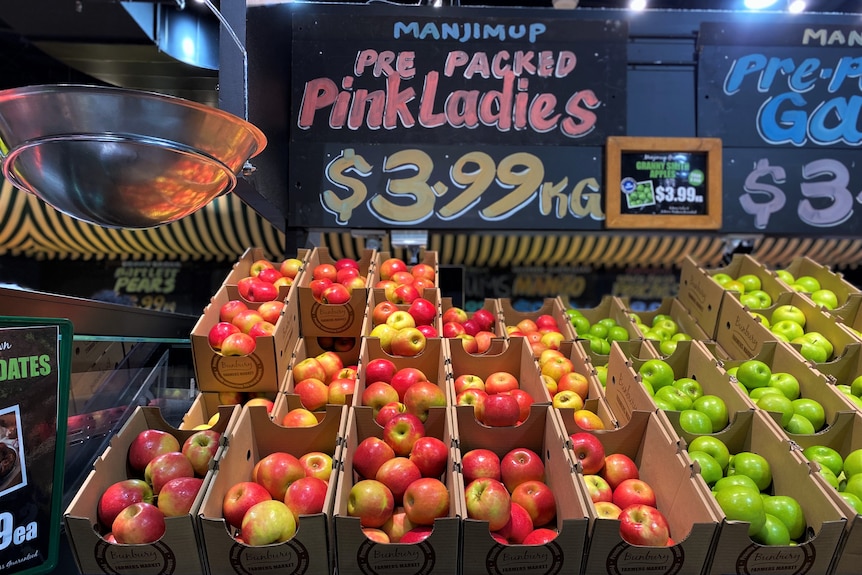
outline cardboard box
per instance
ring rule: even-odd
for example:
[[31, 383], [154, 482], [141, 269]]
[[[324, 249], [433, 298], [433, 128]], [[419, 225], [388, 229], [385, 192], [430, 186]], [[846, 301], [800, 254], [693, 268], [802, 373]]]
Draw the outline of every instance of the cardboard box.
[[[336, 551], [337, 570], [338, 574], [373, 573], [380, 575], [402, 575], [418, 573], [459, 573], [461, 524], [464, 515], [463, 496], [455, 476], [455, 449], [450, 449], [449, 464], [441, 480], [449, 487], [450, 499], [449, 513], [447, 517], [435, 519], [432, 533], [422, 542], [413, 544], [391, 543], [376, 543], [367, 538], [361, 529], [360, 520], [347, 514], [347, 502], [350, 491], [359, 477], [353, 468], [353, 455], [358, 444], [368, 437], [382, 437], [382, 428], [374, 422], [369, 411], [351, 409], [349, 413], [338, 485], [335, 498], [333, 517]], [[426, 434], [439, 438], [448, 445], [453, 445], [453, 430], [450, 409], [432, 410], [425, 424]]]
[[[385, 294], [385, 290], [380, 288], [374, 288], [369, 291], [369, 296], [367, 304], [367, 312], [362, 327], [361, 332], [362, 336], [368, 336], [377, 324], [373, 315], [375, 309], [381, 302], [389, 302], [399, 311], [408, 311], [410, 304], [390, 302], [387, 298]], [[432, 303], [436, 311], [435, 316], [430, 325], [435, 329], [438, 335], [442, 336], [441, 305], [441, 297], [439, 288], [427, 288], [419, 295]]]
[[[633, 413], [628, 422], [617, 430], [590, 431], [602, 441], [606, 454], [622, 453], [632, 458], [638, 466], [640, 477], [652, 487], [656, 495], [657, 507], [667, 519], [675, 545], [666, 547], [637, 546], [626, 543], [620, 536], [620, 521], [598, 518], [591, 506], [589, 548], [583, 573], [601, 573], [616, 574], [641, 572], [662, 573], [700, 573], [706, 565], [721, 522], [721, 516], [704, 483], [692, 470], [690, 462], [678, 452], [678, 440], [654, 413], [638, 411]], [[579, 472], [578, 480], [583, 483], [583, 477]]]
[[[629, 333], [629, 339], [639, 339], [640, 333], [626, 308], [622, 299], [618, 297], [609, 295], [604, 295], [598, 305], [592, 308], [577, 308], [580, 313], [589, 321], [590, 326], [604, 319], [613, 319], [617, 325], [625, 328]], [[577, 337], [583, 337], [584, 334], [578, 334], [577, 328], [573, 326], [573, 330]]]
[[[824, 490], [847, 518], [847, 531], [835, 559], [833, 575], [854, 575], [859, 573], [862, 562], [862, 517], [843, 499], [838, 491], [833, 487], [818, 473], [813, 473], [812, 477]], [[821, 434], [797, 437], [796, 441], [800, 450], [813, 446], [826, 446], [837, 450], [844, 459], [852, 451], [862, 448], [862, 414], [856, 413], [841, 413], [830, 427]], [[817, 469], [819, 464], [811, 462], [812, 468]]]
[[[657, 308], [649, 311], [637, 312], [638, 317], [642, 323], [648, 326], [652, 326], [656, 317], [660, 315], [668, 315], [677, 323], [678, 329], [678, 333], [684, 333], [689, 335], [694, 340], [705, 341], [713, 339], [713, 333], [707, 333], [705, 329], [701, 326], [679, 299], [674, 297], [669, 297], [663, 299]], [[630, 309], [629, 298], [621, 298], [622, 305], [629, 316], [635, 312]]]
[[508, 332], [507, 328], [511, 326], [515, 326], [523, 320], [527, 319], [535, 321], [540, 315], [551, 315], [556, 319], [558, 328], [563, 335], [565, 340], [575, 339], [576, 335], [569, 319], [565, 311], [565, 307], [560, 298], [545, 298], [542, 307], [535, 311], [525, 312], [516, 310], [513, 306], [510, 298], [500, 298], [498, 300], [504, 332]]
[[837, 297], [839, 306], [833, 311], [835, 315], [843, 315], [842, 309], [854, 295], [857, 300], [862, 294], [860, 289], [845, 279], [841, 273], [833, 271], [827, 266], [819, 263], [807, 256], [799, 256], [783, 268], [797, 278], [804, 276], [811, 276], [818, 280], [822, 289], [827, 289], [833, 291]]
[[208, 341], [208, 333], [211, 327], [217, 323], [221, 306], [231, 300], [226, 286], [222, 286], [211, 299], [192, 331], [190, 338], [197, 386], [202, 391], [276, 392], [287, 369], [296, 340], [299, 335], [297, 298], [287, 299], [282, 314], [276, 323], [273, 336], [257, 337], [255, 351], [247, 356], [224, 356], [212, 349]]
[[862, 337], [857, 332], [862, 331], [862, 294], [858, 293], [851, 293], [840, 307], [826, 312], [837, 321], [850, 328], [851, 333], [856, 337], [857, 341], [862, 341]]
[[[334, 264], [335, 261], [326, 247], [315, 247], [307, 258], [305, 270], [297, 284], [299, 307], [299, 324], [302, 336], [359, 337], [366, 310], [369, 288], [352, 290], [350, 301], [344, 304], [324, 304], [315, 299], [309, 286], [314, 268], [323, 263]], [[361, 275], [366, 281], [366, 286], [372, 286], [372, 266], [375, 250], [365, 249], [358, 261]]]
[[[226, 444], [200, 507], [198, 517], [203, 550], [209, 575], [241, 575], [258, 572], [276, 572], [300, 575], [332, 572], [332, 555], [330, 528], [331, 511], [338, 475], [339, 448], [346, 417], [346, 407], [333, 407], [318, 426], [306, 428], [284, 428], [272, 422], [262, 406], [243, 408], [236, 425], [228, 436]], [[323, 513], [300, 516], [294, 537], [282, 543], [263, 546], [249, 546], [234, 540], [234, 530], [225, 521], [222, 514], [223, 499], [230, 487], [239, 482], [251, 480], [253, 467], [262, 458], [272, 453], [284, 451], [298, 457], [312, 451], [321, 451], [333, 456], [334, 465]]]
[[[527, 391], [536, 403], [550, 403], [551, 399], [547, 388], [542, 381], [537, 364], [533, 357], [530, 347], [525, 338], [521, 337], [510, 338], [508, 347], [497, 353], [488, 352], [480, 355], [471, 355], [455, 342], [448, 342], [447, 350], [450, 360], [451, 378], [454, 384], [454, 379], [465, 374], [477, 375], [484, 380], [493, 373], [500, 371], [508, 372], [518, 379], [520, 389]], [[450, 396], [454, 393], [454, 387], [450, 387]]]
[[95, 461], [91, 471], [65, 511], [64, 518], [66, 532], [79, 572], [90, 574], [139, 573], [143, 575], [204, 575], [206, 570], [196, 529], [195, 515], [213, 475], [212, 469], [207, 474], [189, 515], [165, 518], [166, 530], [162, 538], [152, 544], [142, 545], [124, 545], [107, 543], [102, 537], [97, 518], [98, 501], [104, 491], [115, 482], [134, 477], [143, 479], [143, 475], [132, 470], [128, 464], [128, 448], [139, 433], [148, 429], [157, 429], [168, 432], [175, 436], [181, 445], [195, 431], [175, 429], [166, 422], [157, 408], [138, 406], [111, 441], [109, 446]]
[[[240, 257], [227, 275], [222, 285], [226, 287], [229, 299], [238, 299], [248, 304], [254, 304], [240, 295], [237, 283], [242, 279], [251, 275], [251, 266], [255, 261], [262, 260], [268, 261], [273, 264], [276, 269], [280, 267], [282, 260], [277, 261], [268, 259], [262, 247], [249, 247]], [[299, 249], [295, 257], [304, 263], [293, 283], [297, 283], [305, 268], [310, 250], [304, 249]], [[279, 287], [277, 299], [282, 302], [289, 297], [294, 285], [292, 285]]]
[[[757, 354], [765, 342], [777, 340], [776, 336], [762, 323], [750, 314], [750, 310], [741, 303], [735, 293], [725, 292], [715, 333], [715, 340], [727, 354], [729, 359], [749, 358]], [[758, 312], [769, 318], [772, 310], [758, 310]], [[782, 301], [789, 301], [790, 294]]]
[[[439, 286], [439, 263], [438, 252], [422, 248], [418, 252], [416, 261], [401, 260], [406, 264], [408, 272], [415, 265], [421, 263], [431, 266], [434, 270], [435, 274], [435, 283]], [[382, 265], [386, 260], [399, 257], [392, 252], [388, 251], [378, 251], [374, 254], [372, 274], [372, 282], [368, 287], [372, 287], [382, 279], [380, 273]]]
[[[811, 476], [813, 471], [798, 451], [793, 450], [777, 425], [765, 412], [755, 410], [739, 413], [730, 426], [714, 435], [725, 443], [732, 454], [748, 450], [762, 455], [769, 463], [772, 470], [773, 482], [770, 494], [787, 495], [796, 498], [804, 512], [809, 529], [807, 539], [796, 545], [782, 546], [764, 546], [756, 543], [748, 536], [749, 522], [724, 520], [706, 574], [713, 575], [732, 573], [751, 575], [762, 573], [828, 573], [846, 527], [846, 518], [827, 493]], [[677, 429], [678, 433], [687, 444], [694, 436]]]
[[572, 341], [566, 341], [561, 344], [559, 350], [566, 357], [571, 360], [574, 367], [574, 371], [583, 375], [588, 379], [589, 389], [587, 399], [595, 399], [604, 398], [605, 390], [585, 348], [586, 343], [582, 340], [576, 340]]
[[[344, 366], [352, 366], [357, 364], [360, 352], [362, 337], [303, 336], [298, 339], [294, 348], [294, 356], [291, 360], [291, 365], [298, 361], [297, 356], [300, 353], [299, 348], [301, 340], [304, 347], [303, 357], [315, 357], [326, 351], [333, 351], [340, 357]], [[281, 389], [285, 389], [282, 384]]]
[[[750, 358], [761, 360], [769, 366], [773, 373], [789, 373], [798, 380], [800, 388], [800, 397], [816, 400], [823, 406], [826, 416], [826, 429], [835, 421], [839, 413], [856, 411], [854, 405], [839, 391], [830, 382], [827, 376], [812, 368], [798, 352], [787, 343], [774, 341], [764, 343], [759, 354]], [[740, 365], [747, 360], [733, 360], [724, 362], [724, 369], [731, 369]], [[770, 412], [770, 413], [780, 427], [781, 414]], [[804, 436], [785, 432], [793, 440]], [[747, 397], [747, 401], [756, 409], [756, 402]], [[730, 387], [739, 389], [738, 384]], [[824, 430], [815, 430], [819, 432]]]
[[710, 337], [715, 338], [715, 334], [718, 323], [719, 314], [725, 292], [724, 288], [712, 279], [712, 274], [698, 265], [696, 261], [690, 256], [686, 256], [682, 261], [680, 273], [680, 286], [677, 298]]
[[[495, 318], [494, 326], [492, 330], [498, 338], [506, 338], [506, 332], [502, 320], [501, 311], [498, 298], [485, 298], [481, 307], [491, 313]], [[453, 301], [451, 297], [442, 297], [441, 302], [441, 315], [453, 307]], [[472, 310], [468, 311], [464, 309], [469, 319], [476, 310]]]
[[[589, 500], [585, 490], [577, 484], [572, 462], [564, 442], [561, 424], [551, 407], [533, 404], [529, 417], [519, 426], [491, 428], [477, 423], [469, 406], [459, 406], [455, 408], [459, 458], [473, 449], [482, 448], [489, 449], [502, 458], [511, 450], [518, 447], [528, 448], [543, 456], [546, 480], [555, 495], [557, 510], [553, 526], [559, 531], [555, 539], [544, 545], [501, 545], [492, 538], [486, 521], [465, 517], [463, 524], [463, 574], [486, 573], [505, 573], [515, 568], [524, 572], [547, 573], [581, 573], [587, 536]], [[457, 477], [465, 490], [463, 474]]]
[[850, 385], [857, 376], [862, 375], [862, 343], [855, 343], [847, 346], [843, 355], [839, 358], [832, 362], [813, 365], [813, 369], [827, 376], [834, 385]]

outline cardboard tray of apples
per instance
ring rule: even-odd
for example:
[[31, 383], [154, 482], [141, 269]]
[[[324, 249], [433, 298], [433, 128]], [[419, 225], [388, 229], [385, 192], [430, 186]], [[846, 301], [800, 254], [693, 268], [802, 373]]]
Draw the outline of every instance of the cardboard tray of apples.
[[370, 290], [367, 307], [368, 311], [362, 325], [362, 335], [379, 339], [383, 348], [388, 352], [398, 355], [407, 355], [410, 347], [414, 346], [413, 341], [422, 341], [414, 332], [419, 331], [425, 339], [438, 338], [442, 332], [440, 305], [440, 290], [435, 287], [424, 288], [421, 293], [411, 286], [400, 286], [412, 288], [410, 292], [388, 292], [376, 287]]
[[505, 572], [515, 566], [541, 573], [580, 572], [587, 542], [588, 502], [585, 492], [576, 481], [572, 460], [566, 451], [562, 428], [557, 412], [545, 404], [532, 404], [528, 417], [516, 426], [490, 427], [477, 422], [469, 406], [456, 406], [455, 413], [460, 470], [458, 481], [462, 484], [466, 514], [463, 523], [463, 573]]
[[844, 317], [846, 321], [852, 311], [858, 309], [858, 303], [862, 294], [858, 287], [849, 282], [838, 272], [832, 271], [828, 266], [820, 264], [807, 256], [801, 256], [796, 258], [787, 265], [773, 271], [777, 278], [786, 284], [791, 289], [804, 294], [818, 305], [828, 310], [835, 315]]
[[236, 424], [226, 438], [226, 443], [198, 511], [202, 547], [209, 575], [239, 574], [264, 570], [277, 570], [284, 573], [329, 573], [332, 567], [331, 513], [347, 407], [333, 406], [318, 424], [310, 427], [285, 428], [272, 421], [264, 406], [244, 407]]
[[248, 304], [269, 301], [283, 301], [288, 297], [294, 283], [296, 283], [304, 269], [311, 250], [300, 249], [295, 257], [273, 260], [267, 258], [263, 249], [259, 247], [249, 247], [234, 264], [222, 284], [227, 290], [230, 299], [236, 299]]
[[576, 338], [576, 334], [561, 298], [545, 298], [542, 306], [538, 310], [527, 312], [516, 310], [509, 298], [498, 298], [499, 306], [503, 328], [509, 338], [519, 336], [527, 338], [533, 351], [534, 356], [539, 357], [541, 350], [551, 347], [558, 346], [561, 341], [572, 340]]
[[408, 412], [392, 414], [382, 427], [372, 418], [371, 410], [354, 408], [350, 410], [340, 465], [339, 481], [333, 511], [333, 524], [337, 568], [339, 573], [352, 573], [358, 571], [378, 573], [459, 573], [461, 559], [460, 548], [463, 499], [456, 476], [451, 409], [432, 408], [424, 421]]
[[183, 573], [193, 575], [206, 573], [196, 526], [196, 514], [213, 475], [212, 467], [223, 449], [223, 438], [230, 416], [211, 429], [201, 430], [179, 430], [166, 423], [157, 408], [139, 406], [111, 441], [109, 447], [96, 460], [90, 473], [64, 513], [66, 530], [79, 571], [83, 573], [107, 573], [132, 572], [144, 574]]

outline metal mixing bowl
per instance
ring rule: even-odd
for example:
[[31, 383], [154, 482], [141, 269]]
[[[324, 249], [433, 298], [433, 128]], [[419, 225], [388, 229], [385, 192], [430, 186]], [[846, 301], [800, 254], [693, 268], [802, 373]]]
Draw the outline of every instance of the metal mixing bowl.
[[267, 143], [262, 132], [250, 123], [222, 110], [167, 95], [116, 88], [81, 85], [41, 85], [0, 91], [0, 153], [3, 175], [16, 186], [37, 196], [56, 209], [72, 217], [104, 227], [127, 228], [148, 228], [171, 222], [193, 213], [218, 196], [233, 189], [240, 171], [248, 160], [262, 151]]

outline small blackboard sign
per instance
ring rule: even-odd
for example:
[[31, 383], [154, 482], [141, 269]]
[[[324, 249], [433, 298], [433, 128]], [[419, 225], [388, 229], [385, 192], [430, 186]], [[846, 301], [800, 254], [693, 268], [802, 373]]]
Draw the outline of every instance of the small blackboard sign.
[[706, 138], [662, 138], [610, 137], [606, 147], [606, 222], [608, 228], [665, 229], [718, 229], [721, 225], [721, 140]]

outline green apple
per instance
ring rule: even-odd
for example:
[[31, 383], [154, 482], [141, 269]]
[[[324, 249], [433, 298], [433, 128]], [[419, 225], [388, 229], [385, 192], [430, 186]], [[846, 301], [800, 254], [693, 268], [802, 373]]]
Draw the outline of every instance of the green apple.
[[862, 474], [856, 474], [848, 479], [844, 487], [843, 492], [851, 493], [862, 499]]
[[770, 380], [769, 387], [779, 390], [784, 396], [791, 400], [797, 399], [800, 395], [800, 385], [798, 379], [790, 373], [784, 372], [773, 372]]
[[607, 365], [597, 365], [593, 367], [595, 368], [596, 376], [603, 387], [606, 385], [607, 373]]
[[794, 412], [792, 401], [782, 394], [766, 394], [759, 398], [756, 403], [757, 407], [766, 411], [779, 414], [781, 427], [786, 429]]
[[[832, 356], [834, 352], [834, 346], [822, 333], [815, 331], [808, 331], [797, 339], [804, 341], [806, 341], [823, 346], [827, 354], [827, 358]], [[792, 344], [795, 341], [791, 340]]]
[[788, 433], [796, 435], [809, 435], [815, 433], [817, 431], [811, 422], [807, 418], [795, 412], [791, 417], [789, 422], [784, 428]]
[[816, 400], [809, 398], [801, 397], [793, 401], [794, 413], [802, 416], [810, 421], [815, 431], [819, 431], [825, 424], [825, 411], [822, 405]]
[[654, 326], [663, 321], [668, 320], [672, 320], [673, 322], [673, 318], [670, 314], [662, 313], [658, 313], [653, 316], [652, 322], [651, 320], [651, 325]]
[[648, 359], [640, 367], [638, 372], [642, 379], [648, 381], [656, 392], [662, 387], [672, 385], [675, 379], [675, 375], [672, 367], [665, 361], [661, 359]]
[[701, 451], [707, 453], [712, 456], [719, 465], [723, 472], [726, 468], [730, 458], [729, 450], [724, 442], [720, 439], [712, 435], [700, 435], [692, 439], [688, 446], [688, 450], [690, 453], [694, 451]]
[[840, 482], [837, 476], [827, 467], [820, 466], [819, 473], [830, 486], [839, 491]]
[[843, 469], [845, 476], [849, 479], [854, 476], [862, 473], [862, 447], [851, 451], [845, 456], [844, 461]]
[[647, 340], [659, 341], [660, 342], [665, 339], [666, 334], [660, 331], [654, 330], [652, 327], [643, 332], [643, 338]]
[[761, 290], [762, 286], [762, 282], [759, 276], [750, 272], [749, 274], [743, 274], [735, 279], [744, 285], [746, 293], [755, 290]]
[[753, 536], [762, 529], [766, 521], [766, 515], [760, 493], [755, 489], [739, 485], [724, 487], [714, 492], [717, 502], [728, 520], [749, 522], [748, 535]]
[[790, 544], [791, 540], [788, 530], [784, 523], [776, 517], [768, 513], [765, 513], [765, 520], [761, 529], [756, 533], [751, 535], [752, 540], [762, 545], [776, 545], [785, 546]]
[[596, 323], [604, 325], [609, 329], [619, 324], [617, 322], [614, 318], [608, 317], [604, 317], [606, 318], [599, 319]]
[[609, 328], [607, 338], [610, 341], [627, 341], [631, 339], [631, 337], [628, 331], [624, 326], [616, 325]]
[[711, 491], [716, 492], [729, 487], [738, 486], [742, 486], [757, 492], [760, 492], [754, 480], [747, 476], [743, 475], [726, 475], [726, 476], [718, 480], [713, 487]]
[[676, 379], [672, 385], [686, 393], [694, 401], [703, 395], [703, 390], [701, 384], [696, 379], [689, 377], [683, 377]]
[[668, 337], [672, 337], [674, 335], [678, 332], [678, 325], [676, 321], [667, 317], [666, 319], [662, 319], [657, 322], [654, 322], [652, 328], [655, 330], [660, 330], [663, 332], [668, 334]]
[[574, 308], [567, 308], [564, 312], [570, 321], [575, 317], [583, 317], [583, 314], [581, 310]]
[[733, 277], [726, 273], [722, 272], [712, 274], [712, 279], [720, 285], [724, 286], [727, 282], [733, 281]]
[[806, 521], [804, 513], [799, 503], [795, 498], [785, 495], [772, 495], [764, 498], [764, 509], [767, 514], [775, 517], [783, 523], [788, 531], [791, 539], [798, 540], [804, 535], [806, 527]]
[[712, 433], [712, 423], [709, 417], [703, 412], [693, 409], [680, 410], [679, 425], [686, 432], [694, 435], [707, 434]]
[[835, 387], [837, 390], [846, 395], [852, 395], [852, 387], [846, 384], [836, 384]]
[[745, 286], [740, 282], [736, 280], [732, 280], [727, 282], [722, 286], [725, 290], [738, 293], [742, 296], [745, 292]]
[[821, 467], [827, 467], [837, 476], [841, 474], [844, 466], [843, 458], [838, 451], [831, 447], [823, 445], [813, 445], [804, 448], [802, 452], [805, 457], [810, 460], [819, 463]]
[[806, 317], [802, 309], [792, 304], [784, 304], [775, 307], [770, 317], [770, 322], [773, 325], [779, 321], [786, 320], [794, 321], [804, 328], [806, 321]]
[[607, 337], [608, 331], [608, 327], [604, 324], [598, 322], [593, 324], [589, 328], [588, 333], [593, 336], [603, 339]]
[[653, 397], [653, 401], [658, 409], [665, 411], [678, 411], [674, 406], [674, 405], [660, 397]]
[[810, 293], [810, 298], [818, 305], [828, 310], [833, 310], [837, 308], [839, 304], [837, 296], [832, 290], [826, 289], [820, 289]]
[[851, 394], [857, 396], [862, 396], [862, 373], [853, 379], [850, 384]]
[[805, 359], [814, 363], [824, 363], [829, 359], [830, 355], [826, 347], [816, 341], [809, 339], [805, 339], [805, 335], [799, 337], [790, 339], [790, 343], [794, 345]]
[[580, 336], [589, 341], [590, 350], [594, 353], [600, 355], [608, 355], [610, 352], [610, 342], [603, 338], [595, 336], [591, 333], [587, 333], [587, 334]]
[[800, 286], [803, 291], [810, 294], [822, 288], [821, 283], [815, 277], [808, 275], [804, 275], [796, 278], [791, 287], [796, 286]]
[[857, 396], [852, 394], [850, 394], [846, 397], [861, 411], [862, 411], [862, 397]]
[[766, 316], [761, 313], [753, 311], [749, 311], [750, 315], [761, 323], [765, 327], [768, 329], [770, 328], [770, 323]]
[[712, 394], [706, 394], [696, 399], [693, 403], [693, 408], [698, 411], [704, 414], [710, 419], [711, 429], [710, 433], [714, 433], [723, 429], [728, 425], [729, 419], [728, 410], [725, 401], [719, 396]]
[[795, 279], [792, 273], [785, 269], [780, 269], [775, 271], [775, 273], [781, 281], [785, 282], [789, 285], [795, 283]]
[[840, 493], [840, 496], [855, 510], [857, 514], [862, 514], [862, 499], [855, 494], [844, 491]]
[[768, 329], [774, 334], [783, 336], [788, 341], [800, 337], [805, 334], [803, 326], [793, 320], [785, 319], [774, 321]]
[[578, 336], [582, 336], [585, 334], [589, 333], [590, 326], [590, 322], [586, 317], [581, 314], [573, 317], [570, 316], [570, 324], [574, 327], [575, 331]]
[[694, 450], [689, 450], [689, 455], [693, 461], [697, 462], [700, 469], [700, 473], [706, 484], [710, 487], [723, 477], [723, 470], [720, 464], [713, 456], [706, 452]]
[[756, 402], [758, 399], [764, 395], [771, 394], [783, 395], [781, 391], [773, 386], [766, 387], [756, 388], [752, 390], [748, 393], [749, 397]]
[[691, 397], [687, 393], [673, 385], [669, 385], [660, 388], [655, 392], [654, 397], [656, 401], [660, 400], [672, 406], [672, 410], [678, 411], [682, 411], [687, 409], [691, 409], [693, 401]]
[[663, 340], [659, 340], [659, 352], [664, 356], [669, 356], [676, 352], [679, 342], [675, 340], [669, 339], [665, 339]]
[[736, 377], [738, 369], [738, 366], [734, 366], [727, 369], [726, 370], [727, 375], [730, 376], [737, 378]]
[[750, 359], [739, 364], [736, 373], [737, 380], [743, 384], [746, 389], [751, 390], [760, 387], [768, 387], [772, 372], [770, 368], [765, 362], [755, 359]]
[[772, 471], [769, 463], [762, 455], [749, 451], [743, 451], [733, 455], [729, 462], [727, 470], [727, 475], [746, 475], [754, 480], [760, 491], [764, 491], [768, 489], [772, 481]]
[[755, 310], [766, 309], [772, 305], [772, 299], [766, 291], [762, 290], [754, 290], [748, 293], [748, 291], [740, 296], [740, 302], [751, 310]]

